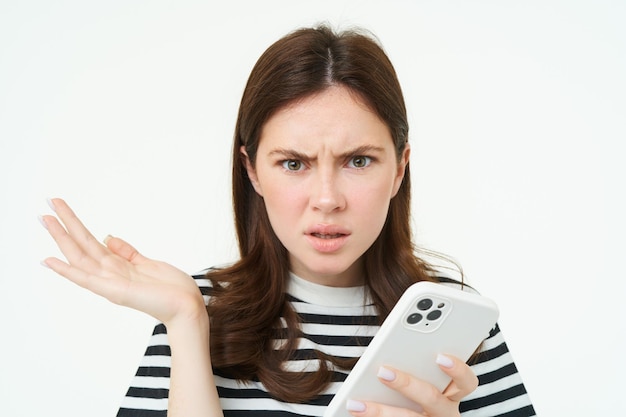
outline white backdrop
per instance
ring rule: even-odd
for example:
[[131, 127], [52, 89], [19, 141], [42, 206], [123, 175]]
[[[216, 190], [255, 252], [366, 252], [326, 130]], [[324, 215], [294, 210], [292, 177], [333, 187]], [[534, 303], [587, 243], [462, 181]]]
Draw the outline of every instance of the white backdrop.
[[136, 368], [154, 321], [139, 313], [113, 305], [65, 281], [39, 265], [39, 259], [58, 253], [35, 216], [49, 211], [44, 198], [60, 196], [68, 200], [98, 238], [110, 233], [126, 238], [148, 256], [162, 259], [191, 272], [235, 258], [236, 251], [231, 222], [229, 186], [230, 144], [240, 95], [253, 62], [270, 43], [294, 28], [326, 20], [339, 27], [361, 25], [378, 34], [397, 68], [406, 97], [412, 125], [415, 233], [421, 245], [452, 255], [462, 263], [471, 283], [501, 305], [501, 325], [538, 413], [547, 416], [619, 415], [623, 413], [624, 333], [622, 299], [626, 292], [623, 258], [625, 223], [623, 148], [626, 107], [626, 5], [617, 1], [532, 0], [528, 1], [256, 1], [227, 3], [148, 1], [2, 1], [0, 3], [0, 224], [1, 403], [3, 416], [113, 416]]

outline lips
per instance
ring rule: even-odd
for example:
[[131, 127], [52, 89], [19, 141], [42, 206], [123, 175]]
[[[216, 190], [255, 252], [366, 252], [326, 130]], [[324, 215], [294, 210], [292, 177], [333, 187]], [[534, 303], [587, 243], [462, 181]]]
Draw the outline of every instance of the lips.
[[349, 230], [337, 225], [318, 224], [305, 231], [305, 236], [315, 251], [326, 253], [331, 253], [340, 250], [345, 244], [350, 234]]
[[320, 223], [306, 229], [305, 233], [309, 235], [314, 235], [320, 237], [337, 237], [350, 234], [350, 231], [344, 227], [337, 225]]

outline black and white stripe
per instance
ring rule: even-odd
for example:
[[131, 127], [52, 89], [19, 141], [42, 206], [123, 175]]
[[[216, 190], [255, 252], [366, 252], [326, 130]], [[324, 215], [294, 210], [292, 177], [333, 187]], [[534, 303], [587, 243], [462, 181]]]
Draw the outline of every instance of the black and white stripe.
[[[367, 302], [363, 306], [364, 294], [351, 295], [346, 305], [341, 305], [335, 300], [322, 299], [319, 294], [307, 293], [306, 282], [303, 286], [290, 286], [290, 302], [302, 320], [302, 334], [295, 357], [284, 366], [295, 372], [313, 372], [320, 366], [315, 355], [315, 349], [330, 355], [345, 358], [356, 358], [361, 356], [365, 348], [378, 329], [375, 308]], [[482, 350], [472, 367], [479, 379], [479, 388], [461, 402], [460, 410], [463, 417], [526, 417], [536, 415], [500, 330], [496, 326], [482, 345]], [[226, 417], [283, 417], [322, 416], [326, 407], [347, 375], [347, 371], [335, 370], [332, 381], [321, 395], [305, 404], [290, 404], [271, 398], [259, 381], [238, 382], [216, 371], [215, 376], [222, 408]], [[144, 357], [118, 412], [117, 417], [165, 417], [167, 413], [167, 402], [171, 359], [165, 326], [159, 324], [155, 328]], [[196, 281], [205, 297], [207, 304], [211, 289], [209, 281], [202, 276], [195, 276]]]

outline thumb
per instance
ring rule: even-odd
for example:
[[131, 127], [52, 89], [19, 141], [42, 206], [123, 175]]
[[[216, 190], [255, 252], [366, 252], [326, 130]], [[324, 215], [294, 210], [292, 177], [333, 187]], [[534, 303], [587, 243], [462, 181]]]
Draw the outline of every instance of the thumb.
[[125, 241], [119, 238], [108, 235], [104, 240], [105, 246], [115, 254], [134, 264], [138, 264], [143, 262], [147, 260], [144, 256], [139, 253], [134, 247]]

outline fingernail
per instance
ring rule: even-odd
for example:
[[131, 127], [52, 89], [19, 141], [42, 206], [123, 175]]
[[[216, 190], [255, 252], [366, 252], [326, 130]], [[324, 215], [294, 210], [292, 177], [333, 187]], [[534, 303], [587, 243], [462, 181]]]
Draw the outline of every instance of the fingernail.
[[54, 204], [52, 200], [53, 199], [47, 198], [47, 203], [51, 209], [55, 212], [56, 212], [56, 209]]
[[107, 235], [103, 240], [103, 242], [106, 246], [107, 244], [107, 243], [112, 237], [112, 235], [108, 234], [110, 235]]
[[41, 262], [40, 260], [40, 265], [48, 269], [51, 269], [49, 265], [44, 261], [46, 260], [42, 260]]
[[395, 380], [396, 376], [395, 372], [389, 369], [384, 367], [380, 367], [378, 371], [377, 376], [382, 379], [387, 381], [391, 381]]
[[46, 229], [48, 229], [48, 227], [43, 218], [43, 216], [39, 215], [38, 218], [38, 220], [42, 226]]
[[451, 368], [455, 365], [452, 359], [442, 354], [438, 354], [436, 359], [436, 363], [446, 368]]
[[346, 409], [349, 411], [359, 412], [363, 412], [366, 411], [366, 407], [365, 403], [356, 400], [348, 399], [346, 403]]

